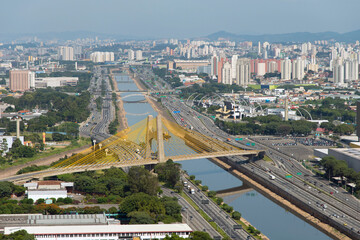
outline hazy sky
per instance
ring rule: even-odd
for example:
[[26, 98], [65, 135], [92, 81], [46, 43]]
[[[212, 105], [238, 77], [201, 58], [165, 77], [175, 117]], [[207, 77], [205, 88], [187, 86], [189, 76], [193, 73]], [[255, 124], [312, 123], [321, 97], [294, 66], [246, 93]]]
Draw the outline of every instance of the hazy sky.
[[176, 0], [55, 0], [1, 0], [0, 27], [0, 33], [29, 33], [75, 31], [91, 31], [101, 33], [113, 33], [126, 36], [157, 37], [193, 37], [204, 36], [217, 31], [223, 30], [238, 34], [284, 33], [305, 31], [314, 32], [328, 31], [345, 32], [360, 29], [358, 14], [360, 7], [360, 0]]

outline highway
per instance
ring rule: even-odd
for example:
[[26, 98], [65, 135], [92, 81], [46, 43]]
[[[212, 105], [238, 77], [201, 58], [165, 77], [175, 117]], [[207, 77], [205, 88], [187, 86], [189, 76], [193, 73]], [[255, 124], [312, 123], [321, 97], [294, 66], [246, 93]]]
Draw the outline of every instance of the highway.
[[[269, 169], [276, 178], [273, 182], [277, 186], [287, 191], [292, 195], [296, 197], [316, 211], [331, 219], [339, 224], [344, 226], [353, 232], [360, 231], [360, 215], [358, 209], [358, 201], [348, 194], [340, 193], [334, 196], [326, 193], [335, 189], [325, 180], [320, 180], [312, 172], [308, 171], [299, 163], [294, 159], [291, 159], [277, 150], [271, 149], [261, 144], [257, 141], [256, 147], [251, 147], [235, 141], [235, 137], [224, 132], [215, 125], [213, 120], [195, 111], [175, 97], [162, 98], [163, 105], [167, 107], [178, 124], [188, 128], [224, 141], [230, 138], [232, 145], [246, 149], [262, 149], [266, 150], [268, 154], [275, 162], [278, 167], [274, 166], [265, 162], [257, 163], [242, 164], [241, 167], [248, 168], [259, 176], [269, 181]], [[315, 185], [320, 188], [322, 191], [312, 187], [303, 181], [313, 182], [319, 182]], [[244, 159], [237, 157], [227, 157], [235, 162], [241, 161], [244, 162]], [[290, 181], [284, 176], [290, 173], [294, 176]], [[296, 177], [297, 172], [304, 173], [300, 177]]]
[[[91, 80], [89, 90], [92, 96], [89, 106], [91, 113], [90, 117], [82, 124], [79, 130], [81, 135], [84, 136], [90, 137], [98, 143], [112, 136], [108, 132], [108, 127], [111, 122], [115, 117], [115, 107], [112, 102], [112, 95], [110, 81], [109, 77], [107, 75], [107, 69], [105, 68], [96, 67], [94, 71], [94, 76]], [[103, 97], [103, 102], [101, 112], [98, 111], [95, 101], [98, 97]], [[105, 96], [101, 96], [101, 92], [99, 90], [101, 87], [103, 81], [105, 81]]]
[[182, 206], [182, 214], [183, 218], [188, 225], [194, 230], [207, 232], [213, 238], [220, 235], [199, 213], [193, 208], [191, 204], [186, 201], [183, 197], [169, 189], [165, 188], [162, 188], [163, 192], [163, 195], [170, 197], [175, 197], [178, 199], [178, 203]]
[[[233, 225], [238, 225], [238, 223], [233, 219], [216, 204], [205, 195], [197, 186], [193, 184], [189, 181], [183, 177], [182, 181], [188, 181], [187, 185], [188, 185], [195, 190], [194, 194], [189, 193], [188, 188], [184, 186], [184, 191], [205, 213], [225, 232], [226, 232], [231, 239], [256, 239], [243, 229], [234, 229]], [[204, 200], [208, 200], [210, 204], [203, 204], [202, 201]]]

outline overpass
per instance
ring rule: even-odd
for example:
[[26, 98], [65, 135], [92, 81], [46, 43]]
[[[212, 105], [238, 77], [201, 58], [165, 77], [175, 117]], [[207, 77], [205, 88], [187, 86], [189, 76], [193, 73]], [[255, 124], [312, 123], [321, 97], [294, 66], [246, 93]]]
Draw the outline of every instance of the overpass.
[[35, 178], [40, 178], [68, 173], [88, 171], [104, 169], [114, 167], [126, 167], [144, 165], [151, 165], [164, 162], [171, 158], [174, 161], [183, 161], [204, 158], [210, 158], [239, 155], [248, 157], [250, 159], [255, 159], [264, 155], [263, 151], [255, 150], [243, 150], [221, 141], [191, 130], [186, 129], [175, 123], [165, 119], [160, 116], [153, 118], [151, 115], [142, 121], [75, 155], [70, 157], [46, 170], [14, 176], [3, 180], [17, 182], [26, 181]]

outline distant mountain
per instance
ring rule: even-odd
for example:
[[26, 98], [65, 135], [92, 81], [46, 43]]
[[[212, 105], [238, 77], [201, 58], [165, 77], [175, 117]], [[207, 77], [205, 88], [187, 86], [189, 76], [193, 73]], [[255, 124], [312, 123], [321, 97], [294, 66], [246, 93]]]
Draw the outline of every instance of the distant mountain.
[[245, 35], [239, 34], [239, 35], [231, 33], [224, 31], [220, 31], [209, 35], [203, 38], [211, 40], [218, 40], [219, 38], [228, 39], [234, 41], [254, 41], [283, 42], [300, 42], [320, 40], [331, 40], [349, 42], [353, 42], [360, 39], [360, 30], [356, 30], [358, 31], [354, 31], [342, 34], [334, 32], [324, 32], [318, 33], [302, 32], [279, 34], [274, 34], [252, 35]]

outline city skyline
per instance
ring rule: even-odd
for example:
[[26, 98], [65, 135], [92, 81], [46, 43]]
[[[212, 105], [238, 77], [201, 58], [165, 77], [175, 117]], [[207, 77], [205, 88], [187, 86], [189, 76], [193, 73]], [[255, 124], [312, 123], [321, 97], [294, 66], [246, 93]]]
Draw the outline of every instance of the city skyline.
[[[259, 0], [250, 2], [230, 0], [222, 1], [207, 1], [201, 0], [194, 2], [187, 0], [179, 2], [160, 0], [152, 1], [138, 0], [129, 2], [109, 0], [99, 2], [92, 0], [63, 1], [54, 7], [54, 1], [39, 0], [30, 2], [20, 0], [15, 2], [9, 1], [2, 3], [3, 8], [7, 9], [0, 17], [0, 22], [5, 23], [1, 28], [1, 34], [34, 34], [48, 32], [67, 32], [88, 31], [103, 34], [112, 34], [126, 37], [151, 38], [176, 37], [180, 38], [191, 37], [201, 37], [219, 31], [225, 31], [237, 34], [259, 35], [264, 34], [278, 34], [300, 32], [323, 32], [330, 31], [342, 33], [360, 29], [356, 17], [356, 6], [360, 7], [360, 2], [353, 0], [347, 0], [346, 3], [333, 0], [328, 1], [322, 0], [313, 1], [307, 0], [277, 0], [271, 1]], [[334, 12], [338, 17], [333, 17]]]

